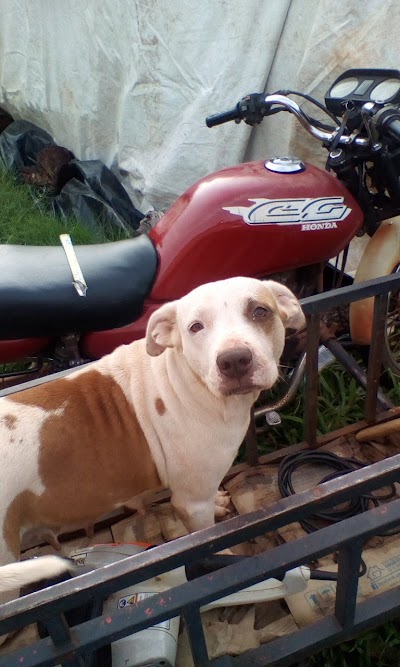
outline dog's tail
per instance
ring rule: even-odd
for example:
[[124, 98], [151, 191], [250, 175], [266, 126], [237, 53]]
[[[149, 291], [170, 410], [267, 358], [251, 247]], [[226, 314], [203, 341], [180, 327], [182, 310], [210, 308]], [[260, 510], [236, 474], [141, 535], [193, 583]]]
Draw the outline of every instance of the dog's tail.
[[72, 562], [68, 559], [53, 555], [45, 555], [40, 557], [5, 565], [0, 567], [0, 593], [11, 590], [18, 589], [22, 586], [45, 579], [49, 579], [71, 571]]

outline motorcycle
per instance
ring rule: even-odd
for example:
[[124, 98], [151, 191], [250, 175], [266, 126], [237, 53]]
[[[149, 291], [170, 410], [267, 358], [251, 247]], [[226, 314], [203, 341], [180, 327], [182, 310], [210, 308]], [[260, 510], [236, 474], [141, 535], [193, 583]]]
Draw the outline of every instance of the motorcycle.
[[[294, 115], [308, 133], [318, 140], [328, 152], [325, 170], [294, 157], [280, 157], [240, 164], [212, 173], [191, 186], [158, 221], [149, 233], [127, 240], [100, 245], [76, 247], [74, 262], [87, 286], [83, 293], [73, 279], [62, 247], [0, 246], [2, 322], [0, 328], [0, 363], [7, 364], [0, 378], [6, 383], [65, 369], [100, 357], [121, 345], [143, 337], [150, 314], [164, 303], [176, 299], [202, 283], [240, 275], [281, 280], [301, 297], [341, 285], [346, 274], [346, 251], [352, 238], [366, 233], [371, 237], [354, 278], [358, 282], [400, 270], [400, 71], [380, 69], [350, 69], [339, 76], [326, 93], [324, 105], [307, 95], [301, 95], [326, 115], [327, 123], [311, 117], [292, 98], [301, 94], [291, 90], [246, 95], [233, 109], [206, 118], [207, 127], [233, 121], [255, 125], [274, 113], [286, 111]], [[371, 338], [373, 299], [353, 303], [350, 309], [350, 332], [353, 343], [367, 346]], [[400, 375], [400, 357], [398, 353], [398, 302], [392, 293], [388, 305], [384, 356], [386, 366]], [[343, 253], [342, 266], [329, 261]]]

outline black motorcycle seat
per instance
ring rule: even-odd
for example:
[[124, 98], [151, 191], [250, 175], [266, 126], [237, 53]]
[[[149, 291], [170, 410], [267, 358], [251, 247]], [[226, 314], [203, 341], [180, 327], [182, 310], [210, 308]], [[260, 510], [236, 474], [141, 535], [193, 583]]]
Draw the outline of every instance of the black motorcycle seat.
[[158, 262], [157, 253], [150, 239], [145, 234], [132, 239], [102, 244], [74, 247], [79, 264], [88, 287], [86, 297], [79, 296], [74, 286], [71, 271], [63, 247], [0, 245], [0, 339], [5, 340], [41, 336], [56, 336], [71, 333], [98, 331], [123, 326], [135, 320], [141, 314], [144, 301], [153, 284]]

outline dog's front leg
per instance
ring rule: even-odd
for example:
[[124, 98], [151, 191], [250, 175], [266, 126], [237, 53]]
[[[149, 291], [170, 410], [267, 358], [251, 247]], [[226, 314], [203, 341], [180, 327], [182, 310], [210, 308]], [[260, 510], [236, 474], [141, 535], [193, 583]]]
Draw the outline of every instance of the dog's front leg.
[[174, 493], [173, 492], [171, 500], [172, 504], [178, 513], [182, 521], [189, 532], [194, 532], [214, 525], [215, 521], [215, 511], [216, 507], [214, 497], [209, 500], [200, 500], [180, 494]]
[[[192, 532], [213, 526], [215, 522], [216, 503], [214, 498], [210, 501], [195, 501], [192, 499], [177, 497], [173, 495], [171, 501], [188, 531]], [[233, 555], [232, 550], [228, 548], [218, 552], [219, 554], [226, 555]]]

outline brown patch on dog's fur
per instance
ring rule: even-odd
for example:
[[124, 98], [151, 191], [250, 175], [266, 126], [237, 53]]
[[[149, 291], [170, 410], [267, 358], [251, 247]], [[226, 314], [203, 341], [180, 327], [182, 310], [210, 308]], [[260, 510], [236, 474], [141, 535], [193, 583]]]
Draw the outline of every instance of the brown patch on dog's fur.
[[19, 527], [25, 523], [29, 523], [34, 505], [37, 498], [33, 492], [29, 491], [22, 491], [13, 501], [9, 507], [4, 520], [3, 529], [3, 536], [9, 550], [13, 553], [14, 557], [18, 560], [20, 555], [20, 538]]
[[3, 420], [6, 428], [10, 430], [12, 430], [16, 428], [17, 417], [14, 415], [10, 414], [3, 416]]
[[[138, 494], [162, 486], [146, 440], [133, 408], [120, 387], [112, 378], [94, 370], [90, 370], [72, 379], [60, 379], [16, 394], [8, 399], [16, 403], [39, 407], [50, 413], [40, 430], [39, 475], [46, 489], [40, 496], [27, 491], [20, 494], [9, 507], [4, 528], [5, 537], [11, 549], [15, 550], [13, 534], [26, 524], [47, 526], [75, 524], [86, 524]], [[62, 410], [61, 414], [55, 415], [54, 410]]]
[[[265, 301], [265, 295], [263, 295], [264, 298], [259, 300], [249, 299], [245, 309], [245, 316], [253, 322], [255, 326], [258, 326], [262, 328], [268, 333], [272, 330], [274, 323], [274, 319], [277, 314], [277, 309], [272, 300]], [[266, 313], [264, 317], [255, 317], [254, 313], [258, 307], [265, 309]]]
[[164, 403], [161, 398], [158, 397], [155, 401], [155, 406], [158, 413], [161, 417], [166, 411], [166, 408]]

